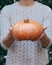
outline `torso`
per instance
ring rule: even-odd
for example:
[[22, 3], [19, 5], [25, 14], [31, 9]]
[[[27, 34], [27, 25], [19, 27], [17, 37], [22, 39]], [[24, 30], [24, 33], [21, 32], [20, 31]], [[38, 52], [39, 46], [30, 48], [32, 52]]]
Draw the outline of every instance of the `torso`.
[[[47, 54], [47, 52], [45, 53], [45, 50], [41, 49], [41, 45], [38, 43], [38, 41], [33, 42], [29, 40], [28, 42], [27, 40], [23, 41], [20, 42], [20, 41], [17, 41], [15, 40], [15, 42], [12, 44], [12, 46], [9, 48], [9, 50], [8, 50], [8, 55], [7, 55], [7, 65], [45, 65], [46, 63], [45, 60], [47, 61], [47, 58], [44, 57], [44, 55], [47, 57], [45, 54]], [[28, 19], [32, 19], [37, 21], [40, 22], [41, 24], [43, 24], [43, 13], [42, 13], [44, 11], [40, 12], [42, 9], [41, 9], [42, 7], [39, 6], [39, 5], [37, 5], [39, 3], [35, 2], [36, 3], [29, 7], [23, 7], [18, 4], [18, 2], [12, 5], [11, 5], [11, 9], [13, 10], [10, 12], [10, 16], [11, 18], [10, 19], [11, 20], [10, 23], [11, 23], [11, 26], [14, 25], [17, 22], [21, 20], [29, 18]], [[45, 53], [45, 54], [44, 54]], [[45, 59], [44, 58], [45, 58]]]

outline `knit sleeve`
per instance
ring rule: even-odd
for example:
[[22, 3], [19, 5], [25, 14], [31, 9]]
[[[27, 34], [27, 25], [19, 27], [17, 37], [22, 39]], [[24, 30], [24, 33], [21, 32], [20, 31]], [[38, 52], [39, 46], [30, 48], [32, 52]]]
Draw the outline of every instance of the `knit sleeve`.
[[3, 43], [2, 41], [6, 36], [9, 32], [10, 24], [10, 19], [9, 10], [8, 6], [6, 6], [1, 10], [1, 14], [0, 19], [1, 19], [0, 23], [1, 27], [0, 26], [1, 30], [0, 33], [1, 31], [0, 37], [1, 35], [0, 39], [1, 37], [0, 41], [1, 45], [4, 49], [8, 49]]
[[[50, 8], [46, 6], [44, 9], [43, 16], [43, 26], [48, 28], [45, 30], [45, 32], [50, 39], [52, 40], [52, 22], [51, 9]], [[48, 46], [47, 49], [52, 43], [52, 41]]]

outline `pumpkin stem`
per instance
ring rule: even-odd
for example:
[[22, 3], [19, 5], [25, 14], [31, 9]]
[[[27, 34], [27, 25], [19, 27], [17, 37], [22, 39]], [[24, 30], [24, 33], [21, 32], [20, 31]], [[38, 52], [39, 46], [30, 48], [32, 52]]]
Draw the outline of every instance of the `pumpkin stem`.
[[25, 23], [29, 23], [29, 19], [25, 19], [24, 21]]

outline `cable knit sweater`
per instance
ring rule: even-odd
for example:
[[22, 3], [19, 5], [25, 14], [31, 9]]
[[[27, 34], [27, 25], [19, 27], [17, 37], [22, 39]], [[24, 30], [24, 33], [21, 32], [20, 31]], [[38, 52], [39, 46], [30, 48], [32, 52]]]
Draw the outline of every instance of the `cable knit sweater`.
[[14, 23], [17, 23], [15, 22], [25, 19], [29, 18], [27, 19], [32, 19], [37, 21], [41, 23], [44, 27], [48, 27], [49, 28], [45, 31], [47, 35], [51, 38], [52, 33], [51, 30], [51, 25], [52, 27], [51, 23], [52, 25], [51, 20], [51, 9], [47, 6], [35, 1], [33, 5], [29, 6], [22, 6], [18, 3], [20, 2], [17, 2], [11, 5], [6, 6], [2, 9], [1, 14], [1, 38], [0, 36], [1, 40], [0, 38], [1, 44], [1, 45], [3, 48], [8, 50], [6, 62], [6, 65], [46, 65], [48, 62], [48, 52], [47, 54], [48, 50], [47, 49], [43, 49], [41, 46], [41, 42], [40, 44], [39, 40], [33, 42], [29, 40], [30, 41], [25, 40], [21, 41], [15, 40], [10, 47], [11, 48], [7, 48], [2, 42], [3, 38], [8, 34], [9, 30], [10, 27], [14, 25]]

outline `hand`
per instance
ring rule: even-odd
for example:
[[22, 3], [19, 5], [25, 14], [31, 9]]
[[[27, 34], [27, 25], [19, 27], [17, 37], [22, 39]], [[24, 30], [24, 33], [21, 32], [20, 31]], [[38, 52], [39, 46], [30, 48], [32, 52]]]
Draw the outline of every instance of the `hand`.
[[45, 31], [47, 28], [46, 26], [43, 30], [43, 32], [41, 36], [38, 38], [40, 39], [45, 35]]
[[9, 30], [11, 35], [12, 35], [12, 26]]
[[13, 37], [14, 38], [12, 34], [12, 27], [8, 30], [11, 32], [9, 32], [12, 38]]
[[50, 43], [50, 39], [46, 34], [44, 31], [48, 28], [46, 27], [45, 27], [43, 32], [39, 39], [40, 42], [43, 48], [46, 48]]

